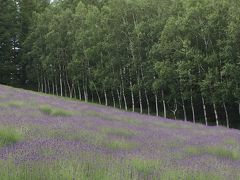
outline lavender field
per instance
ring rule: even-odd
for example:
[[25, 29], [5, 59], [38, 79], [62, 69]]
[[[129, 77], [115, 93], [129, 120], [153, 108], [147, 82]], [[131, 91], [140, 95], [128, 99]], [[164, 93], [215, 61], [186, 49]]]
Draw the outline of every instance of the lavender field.
[[180, 179], [229, 179], [240, 179], [240, 131], [228, 129], [221, 127], [208, 127], [161, 118], [122, 111], [108, 107], [66, 99], [8, 87], [0, 85], [0, 179], [19, 180], [23, 179], [36, 180], [89, 180], [99, 180], [158, 179], [169, 180]]

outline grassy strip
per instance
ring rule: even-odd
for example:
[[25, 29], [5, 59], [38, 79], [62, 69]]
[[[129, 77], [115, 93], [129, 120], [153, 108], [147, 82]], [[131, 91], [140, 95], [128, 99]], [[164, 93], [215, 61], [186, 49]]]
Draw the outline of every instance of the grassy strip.
[[222, 147], [210, 146], [206, 146], [204, 147], [188, 147], [186, 150], [187, 153], [190, 154], [196, 155], [203, 154], [208, 154], [213, 155], [218, 157], [223, 158], [234, 160], [240, 160], [240, 151], [237, 149], [230, 149], [232, 150]]
[[36, 163], [31, 165], [27, 164], [16, 165], [11, 161], [0, 161], [1, 172], [0, 175], [0, 179], [9, 180], [24, 180], [28, 179], [41, 180], [45, 179], [52, 180], [66, 180], [70, 179], [83, 180], [87, 180], [91, 179], [96, 180], [117, 180], [146, 179], [177, 180], [181, 179], [188, 180], [203, 180], [208, 179], [215, 180], [219, 180], [223, 179], [223, 177], [212, 174], [200, 172], [195, 172], [178, 170], [174, 169], [168, 170], [163, 171], [161, 163], [154, 160], [149, 160], [138, 158], [134, 158], [124, 162], [120, 162], [119, 160], [112, 158], [98, 155], [94, 154], [86, 154], [82, 157], [89, 158], [94, 158], [94, 161], [91, 161], [82, 159], [81, 162], [74, 160], [63, 160], [53, 161], [47, 164], [43, 162]]
[[16, 129], [11, 127], [0, 127], [0, 147], [2, 147], [8, 145], [13, 144], [21, 140], [23, 137], [22, 133]]
[[73, 112], [59, 108], [54, 107], [46, 105], [42, 106], [40, 106], [39, 109], [41, 112], [47, 115], [52, 116], [59, 116], [68, 117], [73, 115]]

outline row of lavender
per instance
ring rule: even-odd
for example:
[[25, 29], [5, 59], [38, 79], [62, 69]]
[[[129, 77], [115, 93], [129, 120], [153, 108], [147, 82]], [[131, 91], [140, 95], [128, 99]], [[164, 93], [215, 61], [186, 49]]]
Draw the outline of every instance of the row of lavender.
[[170, 120], [163, 118], [122, 111], [112, 108], [60, 98], [12, 88], [0, 85], [0, 179], [96, 179], [217, 179], [240, 179], [240, 133], [236, 130], [232, 130], [221, 127], [207, 127], [190, 123]]

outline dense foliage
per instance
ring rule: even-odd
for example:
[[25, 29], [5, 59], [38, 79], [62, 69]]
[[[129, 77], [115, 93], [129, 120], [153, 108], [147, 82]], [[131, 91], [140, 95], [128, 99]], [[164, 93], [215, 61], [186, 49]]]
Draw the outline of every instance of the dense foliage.
[[[209, 124], [223, 125], [236, 127], [239, 120], [240, 110], [240, 50], [239, 45], [240, 41], [240, 2], [235, 0], [107, 0], [103, 1], [69, 0], [55, 1], [51, 3], [47, 1], [8, 0], [1, 4], [1, 15], [1, 22], [0, 26], [1, 36], [0, 58], [1, 66], [1, 72], [0, 82], [8, 84], [9, 73], [12, 68], [16, 74], [20, 73], [20, 80], [43, 92], [63, 96], [75, 97], [87, 101], [96, 101], [103, 104], [143, 113], [153, 114], [176, 118]], [[17, 53], [15, 46], [20, 48], [20, 54], [15, 58], [10, 52]], [[23, 27], [16, 33], [15, 28], [18, 24]], [[13, 26], [4, 27], [11, 21]], [[20, 59], [17, 63], [11, 59]]]

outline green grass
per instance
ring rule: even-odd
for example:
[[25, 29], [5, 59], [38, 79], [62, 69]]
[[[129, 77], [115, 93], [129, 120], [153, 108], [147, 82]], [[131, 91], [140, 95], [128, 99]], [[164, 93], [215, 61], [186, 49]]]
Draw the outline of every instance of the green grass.
[[180, 125], [173, 122], [156, 121], [154, 121], [153, 120], [152, 125], [157, 126], [164, 128], [175, 129], [188, 129], [192, 128], [190, 125], [186, 124], [180, 124]]
[[220, 176], [212, 174], [208, 172], [204, 173], [205, 172], [192, 172], [177, 170], [167, 170], [163, 172], [162, 171], [160, 180], [223, 180], [224, 178]]
[[139, 134], [139, 133], [133, 130], [132, 130], [125, 128], [102, 128], [102, 132], [105, 133], [106, 133], [110, 136], [112, 136], [112, 135], [124, 138], [130, 138], [135, 136]]
[[[4, 161], [0, 161], [0, 165], [1, 169], [0, 174], [0, 179], [9, 180], [25, 180], [29, 179], [36, 180], [80, 180], [115, 180], [130, 179], [130, 172], [124, 172], [125, 170], [124, 166], [119, 163], [111, 158], [98, 155], [94, 154], [82, 153], [81, 156], [82, 159], [80, 164], [77, 160], [58, 160], [47, 164], [45, 163], [37, 163], [29, 165], [27, 164], [15, 165], [14, 162], [8, 161], [9, 162]], [[94, 157], [94, 162], [87, 160], [90, 159]]]
[[20, 108], [24, 106], [24, 102], [20, 101], [11, 101], [6, 104], [11, 107]]
[[39, 109], [41, 112], [47, 115], [52, 116], [61, 116], [68, 117], [73, 115], [73, 112], [71, 111], [65, 110], [60, 108], [52, 107], [54, 106], [45, 105], [44, 106], [40, 106]]
[[111, 140], [110, 142], [106, 142], [104, 143], [105, 147], [115, 150], [129, 150], [134, 148], [138, 145], [136, 143], [130, 142], [126, 140], [122, 139], [117, 139], [119, 140]]
[[240, 150], [238, 149], [230, 149], [232, 150], [223, 147], [211, 146], [206, 146], [204, 147], [188, 147], [186, 150], [187, 153], [192, 155], [207, 154], [213, 155], [220, 158], [224, 158], [234, 160], [240, 160]]
[[[82, 154], [87, 159], [82, 159], [81, 164], [74, 160], [70, 161], [64, 160], [60, 160], [48, 163], [46, 167], [46, 163], [38, 163], [29, 165], [27, 164], [17, 165], [13, 162], [9, 160], [7, 161], [0, 161], [1, 172], [0, 173], [0, 179], [7, 180], [26, 180], [28, 179], [41, 180], [45, 179], [50, 180], [112, 180], [149, 179], [156, 180], [158, 179], [165, 180], [219, 180], [223, 179], [221, 176], [213, 175], [209, 173], [199, 172], [192, 172], [177, 170], [171, 170], [161, 171], [160, 176], [151, 176], [151, 174], [157, 171], [161, 167], [160, 163], [153, 160], [147, 160], [136, 158], [130, 160], [132, 161], [124, 162], [120, 162], [119, 160], [110, 158], [108, 157], [85, 154], [86, 155]], [[90, 156], [94, 156], [95, 162], [91, 162], [87, 160]], [[129, 166], [132, 168], [124, 168]]]
[[26, 105], [25, 102], [21, 101], [10, 101], [6, 102], [2, 102], [0, 103], [0, 107], [8, 107], [21, 108], [25, 106]]
[[89, 110], [85, 110], [82, 114], [82, 115], [87, 116], [97, 117], [100, 118], [105, 121], [110, 121], [114, 122], [114, 121], [118, 122], [122, 122], [133, 125], [139, 125], [143, 123], [143, 122], [137, 119], [130, 118], [125, 116], [116, 116], [110, 115], [106, 113], [101, 112], [101, 113], [94, 111]]
[[129, 163], [130, 163], [130, 166], [134, 169], [132, 170], [137, 172], [136, 173], [141, 175], [145, 177], [146, 177], [155, 171], [160, 169], [161, 168], [161, 164], [160, 161], [156, 160], [144, 159], [136, 157], [134, 158], [132, 158]]
[[226, 138], [224, 141], [224, 143], [231, 145], [233, 145], [238, 146], [240, 144], [235, 140], [237, 139], [231, 138]]
[[13, 144], [21, 140], [23, 137], [22, 133], [16, 129], [11, 127], [0, 127], [0, 147], [2, 147], [8, 145]]

